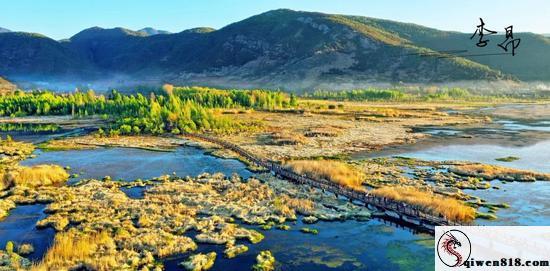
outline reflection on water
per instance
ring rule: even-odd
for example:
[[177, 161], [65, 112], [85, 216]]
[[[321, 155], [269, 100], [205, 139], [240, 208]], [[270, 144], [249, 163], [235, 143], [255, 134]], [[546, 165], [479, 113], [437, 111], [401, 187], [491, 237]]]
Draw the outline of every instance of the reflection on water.
[[60, 136], [68, 132], [63, 130], [59, 130], [55, 132], [38, 132], [40, 133], [34, 132], [12, 131], [6, 132], [4, 131], [0, 132], [0, 136], [5, 139], [8, 135], [11, 137], [15, 140], [19, 141], [30, 142], [35, 143], [40, 142]]
[[[459, 144], [453, 145], [437, 146], [410, 152], [400, 153], [399, 156], [411, 157], [426, 160], [452, 160], [471, 161], [529, 170], [533, 170], [543, 172], [550, 172], [550, 140], [546, 140], [532, 145], [520, 147], [492, 145], [486, 144], [481, 144], [463, 145]], [[519, 160], [508, 162], [497, 161], [494, 159], [509, 156], [515, 156], [520, 158]]]
[[[307, 271], [338, 270], [432, 270], [434, 265], [433, 259], [433, 237], [429, 235], [414, 235], [407, 230], [395, 228], [374, 220], [367, 222], [348, 221], [344, 222], [321, 222], [311, 225], [305, 225], [301, 222], [289, 223], [291, 230], [285, 231], [274, 229], [262, 232], [265, 236], [264, 240], [256, 245], [248, 244], [249, 251], [232, 259], [223, 258], [224, 245], [199, 245], [199, 252], [216, 251], [218, 255], [213, 270], [249, 270], [254, 263], [256, 255], [263, 250], [270, 250], [277, 260], [278, 270], [303, 270]], [[165, 265], [167, 270], [178, 270], [177, 264], [187, 259], [188, 254], [166, 260]], [[320, 230], [318, 235], [302, 234], [299, 229], [306, 226]]]
[[41, 258], [46, 250], [51, 245], [55, 233], [53, 229], [49, 228], [40, 230], [36, 229], [35, 223], [47, 216], [43, 211], [46, 205], [40, 204], [35, 205], [21, 205], [12, 210], [8, 216], [4, 220], [0, 221], [0, 248], [3, 249], [8, 241], [12, 241], [17, 245], [24, 243], [31, 243], [34, 247], [34, 252], [27, 257], [33, 260], [37, 260]]
[[144, 195], [145, 191], [150, 187], [146, 186], [142, 187], [143, 186], [137, 186], [133, 187], [121, 187], [120, 190], [125, 193], [127, 197], [134, 199], [140, 199], [144, 198]]
[[[108, 174], [114, 179], [134, 180], [139, 178], [146, 179], [176, 172], [179, 176], [194, 176], [206, 172], [213, 173], [222, 172], [228, 176], [236, 173], [245, 178], [251, 176], [245, 165], [236, 160], [222, 159], [207, 155], [200, 149], [192, 147], [182, 147], [173, 152], [156, 152], [138, 149], [120, 148], [101, 148], [89, 150], [59, 151], [46, 152], [36, 151], [37, 157], [22, 161], [21, 165], [50, 164], [58, 164], [71, 167], [71, 172], [80, 174], [79, 178], [101, 178]], [[29, 242], [35, 246], [35, 252], [30, 255], [30, 259], [39, 259], [52, 242], [54, 233], [53, 229], [36, 230], [35, 223], [47, 216], [43, 212], [45, 205], [35, 204], [37, 205], [22, 205], [15, 208], [6, 219], [0, 222], [0, 247], [4, 248], [6, 241]], [[123, 190], [129, 197], [136, 198], [143, 197], [143, 187], [136, 187]], [[33, 137], [34, 140], [40, 137]]]
[[[413, 234], [409, 230], [396, 228], [373, 220], [366, 222], [349, 221], [343, 222], [322, 222], [312, 225], [306, 225], [320, 230], [318, 235], [300, 233], [300, 228], [304, 226], [300, 221], [290, 223], [291, 231], [273, 230], [261, 232], [267, 237], [259, 244], [248, 244], [250, 251], [231, 260], [223, 257], [224, 245], [200, 245], [198, 250], [204, 252], [215, 251], [219, 253], [213, 270], [249, 270], [254, 263], [256, 255], [263, 250], [271, 250], [278, 261], [278, 270], [433, 270], [433, 242], [431, 236]], [[180, 175], [195, 175], [205, 172], [223, 172], [228, 176], [235, 172], [247, 177], [251, 174], [240, 161], [221, 159], [204, 154], [202, 150], [191, 147], [182, 147], [173, 152], [156, 152], [138, 149], [118, 148], [102, 148], [90, 150], [43, 152], [38, 151], [36, 158], [26, 160], [21, 164], [30, 165], [45, 163], [56, 163], [70, 166], [73, 173], [80, 173], [80, 178], [99, 178], [109, 174], [115, 179], [120, 178], [130, 180], [140, 178], [144, 179], [174, 172]], [[42, 212], [44, 205], [17, 206], [5, 221], [0, 222], [0, 245], [5, 245], [6, 240], [30, 240], [37, 249], [32, 259], [39, 259], [53, 240], [53, 229], [38, 230], [33, 226], [46, 215]], [[167, 258], [165, 262], [167, 270], [182, 270], [176, 265], [186, 259], [189, 255]], [[143, 188], [130, 188], [123, 191], [132, 198], [142, 198]], [[244, 225], [248, 227], [259, 229], [255, 226]]]
[[[522, 122], [511, 120], [498, 120], [494, 123], [481, 127], [462, 127], [458, 126], [440, 127], [426, 127], [414, 129], [415, 131], [432, 135], [432, 137], [418, 142], [414, 144], [389, 147], [377, 152], [359, 153], [352, 155], [356, 159], [391, 156], [400, 156], [416, 158], [426, 160], [435, 160], [439, 161], [448, 160], [470, 161], [543, 172], [550, 172], [550, 121], [543, 120], [527, 122]], [[494, 159], [512, 156], [521, 158], [511, 162], [498, 161]]]
[[533, 131], [550, 132], [550, 128], [549, 123], [548, 121], [539, 121], [535, 122], [523, 123], [517, 121], [509, 120], [498, 120], [494, 122], [502, 125], [503, 129], [507, 130], [526, 131]]
[[139, 149], [121, 148], [102, 148], [87, 150], [53, 151], [49, 152], [37, 151], [38, 157], [20, 162], [23, 165], [47, 164], [51, 163], [71, 167], [71, 173], [78, 173], [80, 179], [92, 178], [99, 179], [109, 175], [113, 179], [135, 180], [140, 178], [147, 179], [163, 175], [175, 173], [179, 176], [195, 176], [204, 172], [214, 173], [221, 172], [228, 176], [236, 173], [247, 179], [251, 174], [243, 163], [232, 159], [223, 159], [204, 154], [203, 150], [193, 147], [179, 147], [173, 152], [156, 152]]
[[[433, 270], [433, 237], [416, 234], [373, 220], [366, 222], [347, 221], [343, 222], [322, 222], [306, 226], [319, 229], [319, 235], [304, 234], [299, 231], [303, 222], [290, 223], [291, 231], [272, 230], [262, 232], [266, 238], [258, 244], [249, 244], [249, 251], [232, 259], [223, 258], [224, 246], [210, 245], [199, 245], [199, 252], [217, 251], [218, 255], [213, 270], [249, 270], [254, 263], [256, 255], [262, 250], [271, 250], [278, 262], [278, 270]], [[101, 178], [108, 175], [115, 179], [133, 180], [138, 178], [145, 179], [175, 172], [178, 176], [195, 175], [205, 172], [223, 172], [227, 177], [236, 172], [245, 178], [252, 175], [240, 161], [216, 158], [205, 154], [202, 150], [191, 147], [182, 147], [173, 152], [155, 152], [137, 149], [119, 148], [104, 148], [85, 150], [43, 152], [37, 151], [38, 157], [21, 162], [25, 165], [53, 163], [71, 167], [71, 172], [80, 174], [80, 178]], [[497, 144], [457, 144], [448, 140], [446, 145], [431, 146], [413, 150], [399, 150], [393, 154], [430, 160], [467, 160], [546, 172], [550, 172], [550, 139], [526, 146], [504, 146]], [[550, 212], [546, 208], [547, 197], [550, 193], [550, 183], [543, 182], [531, 183], [501, 183], [493, 180], [492, 184], [500, 186], [501, 190], [469, 190], [465, 192], [496, 203], [505, 202], [510, 204], [511, 208], [498, 211], [499, 221], [479, 221], [484, 225], [549, 225]], [[5, 221], [0, 222], [0, 247], [8, 240], [32, 242], [38, 248], [31, 258], [38, 259], [51, 242], [54, 230], [36, 230], [33, 225], [43, 217], [43, 205], [17, 206]], [[500, 122], [501, 128], [490, 127], [480, 134], [488, 136], [508, 130], [532, 130], [544, 132], [548, 124], [541, 122], [524, 127], [515, 122]], [[190, 256], [186, 254], [165, 259], [166, 270], [182, 270], [176, 265]], [[458, 137], [463, 133], [440, 127], [430, 133], [446, 138]], [[123, 191], [131, 198], [142, 198], [144, 188], [130, 188]], [[493, 159], [507, 156], [518, 156], [520, 160], [509, 162], [500, 162]]]
[[550, 182], [535, 182], [531, 183], [513, 182], [503, 183], [499, 181], [492, 181], [491, 186], [500, 186], [500, 190], [468, 190], [467, 193], [473, 195], [481, 197], [491, 203], [509, 203], [511, 207], [507, 209], [500, 209], [497, 213], [498, 219], [494, 221], [479, 220], [477, 223], [483, 225], [533, 225], [546, 226], [550, 225], [550, 208], [548, 208], [548, 197], [550, 194]]
[[459, 134], [461, 132], [456, 130], [450, 129], [430, 129], [425, 131], [424, 132], [424, 133], [432, 135], [445, 136], [454, 136]]
[[[495, 125], [488, 125], [484, 127], [466, 128], [457, 126], [447, 127], [425, 127], [419, 131], [425, 133], [432, 134], [433, 138], [406, 146], [390, 147], [378, 152], [357, 154], [353, 157], [359, 159], [375, 157], [402, 156], [426, 160], [440, 161], [449, 160], [471, 161], [508, 167], [550, 173], [550, 129], [550, 120], [523, 122], [508, 120], [498, 120]], [[513, 182], [503, 183], [497, 180], [491, 182], [491, 186], [499, 186], [501, 189], [475, 190], [464, 190], [465, 193], [480, 197], [491, 203], [509, 203], [511, 208], [497, 210], [498, 219], [494, 221], [476, 220], [476, 224], [487, 225], [550, 225], [550, 210], [547, 199], [550, 195], [550, 182], [543, 182], [527, 183]], [[521, 159], [509, 162], [498, 161], [494, 159], [513, 156]], [[412, 178], [416, 177], [405, 170], [406, 176]], [[480, 211], [487, 212], [486, 208], [480, 208]], [[472, 138], [463, 138], [465, 134]]]

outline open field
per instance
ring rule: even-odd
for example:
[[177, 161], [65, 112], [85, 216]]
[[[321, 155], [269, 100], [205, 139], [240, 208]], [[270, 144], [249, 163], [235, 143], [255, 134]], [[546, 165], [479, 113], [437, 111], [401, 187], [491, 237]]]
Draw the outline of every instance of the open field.
[[328, 101], [303, 101], [300, 105], [306, 108], [302, 111], [276, 112], [256, 111], [245, 114], [235, 114], [233, 118], [243, 123], [259, 123], [263, 124], [263, 130], [256, 132], [242, 133], [222, 136], [222, 138], [239, 145], [250, 151], [275, 160], [302, 159], [321, 157], [336, 157], [354, 152], [379, 149], [384, 146], [411, 143], [427, 135], [412, 132], [412, 128], [427, 125], [435, 126], [469, 124], [482, 124], [490, 121], [489, 119], [461, 114], [453, 115], [446, 113], [442, 109], [461, 109], [470, 108], [482, 105], [468, 103], [455, 105], [431, 103], [423, 103], [403, 104], [381, 103], [333, 102], [330, 103], [343, 105], [343, 109], [328, 109]]

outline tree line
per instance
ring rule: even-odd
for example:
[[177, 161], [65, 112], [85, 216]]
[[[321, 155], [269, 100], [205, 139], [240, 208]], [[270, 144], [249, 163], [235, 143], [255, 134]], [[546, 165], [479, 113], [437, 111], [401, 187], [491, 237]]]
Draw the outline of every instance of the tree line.
[[444, 100], [485, 100], [499, 97], [492, 95], [486, 97], [473, 94], [467, 89], [457, 87], [449, 88], [444, 88], [439, 89], [435, 88], [420, 89], [416, 91], [411, 90], [407, 91], [392, 89], [379, 89], [373, 88], [337, 91], [317, 90], [307, 93], [302, 96], [305, 98], [309, 98], [327, 100], [350, 101], [421, 101]]
[[288, 94], [278, 91], [252, 90], [234, 90], [236, 89], [225, 90], [203, 87], [180, 87], [174, 88], [165, 85], [163, 88], [169, 93], [171, 93], [183, 100], [188, 100], [196, 102], [206, 107], [213, 108], [244, 108], [271, 109], [291, 107], [297, 106], [297, 100], [295, 94]]
[[296, 105], [297, 101], [295, 96], [283, 93], [264, 90], [223, 90], [211, 88], [193, 87], [174, 87], [166, 84], [161, 91], [152, 92], [146, 96], [140, 93], [134, 94], [124, 94], [114, 90], [105, 95], [98, 95], [91, 90], [85, 92], [77, 91], [67, 94], [59, 94], [49, 91], [37, 91], [29, 92], [17, 91], [12, 94], [0, 96], [0, 116], [18, 117], [23, 116], [68, 115], [76, 117], [99, 115], [107, 120], [111, 120], [110, 125], [99, 131], [99, 135], [139, 134], [143, 133], [152, 134], [162, 134], [168, 132], [176, 134], [209, 130], [219, 132], [234, 132], [245, 128], [222, 114], [215, 112], [214, 108], [240, 108], [273, 109]]
[[395, 101], [402, 100], [409, 96], [403, 92], [398, 90], [382, 89], [376, 89], [370, 88], [368, 89], [364, 89], [348, 90], [338, 91], [316, 90], [310, 93], [303, 94], [304, 97], [309, 98], [329, 100], [338, 100], [361, 101]]

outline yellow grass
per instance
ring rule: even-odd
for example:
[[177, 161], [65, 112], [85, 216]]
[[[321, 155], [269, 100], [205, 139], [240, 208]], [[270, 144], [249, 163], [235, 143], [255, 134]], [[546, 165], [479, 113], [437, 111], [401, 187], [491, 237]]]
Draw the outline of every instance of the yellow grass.
[[343, 129], [341, 127], [329, 126], [319, 126], [321, 127], [317, 127], [311, 128], [303, 134], [308, 137], [336, 137], [342, 134]]
[[306, 143], [307, 140], [303, 135], [299, 134], [291, 133], [287, 131], [283, 132], [279, 131], [280, 132], [274, 132], [270, 134], [269, 138], [270, 142], [268, 143], [275, 145], [298, 145]]
[[75, 233], [64, 232], [56, 234], [55, 240], [53, 246], [49, 249], [41, 262], [33, 266], [31, 270], [54, 270], [62, 266], [83, 264], [96, 270], [108, 270], [109, 263], [109, 259], [99, 259], [93, 255], [102, 247], [114, 246], [114, 242], [106, 232], [91, 234], [78, 235]]
[[306, 199], [296, 198], [292, 198], [285, 194], [284, 194], [279, 197], [275, 198], [273, 202], [275, 209], [281, 214], [288, 216], [294, 216], [296, 212], [303, 214], [309, 214], [313, 211], [315, 207], [313, 201]]
[[460, 165], [452, 167], [451, 171], [462, 175], [473, 176], [478, 176], [487, 179], [495, 179], [514, 180], [521, 181], [530, 180], [534, 181], [537, 180], [541, 180], [550, 181], [550, 174], [541, 173], [525, 170], [516, 169], [499, 166], [482, 164], [469, 164], [465, 165]]
[[3, 176], [4, 178], [3, 182], [23, 186], [33, 187], [58, 184], [64, 182], [68, 179], [69, 175], [61, 166], [55, 165], [38, 165], [30, 167], [21, 166], [9, 171]]
[[439, 215], [443, 215], [448, 219], [454, 221], [466, 221], [464, 222], [472, 221], [475, 217], [475, 209], [466, 205], [463, 203], [453, 198], [449, 198], [436, 195], [430, 191], [419, 190], [418, 188], [413, 187], [399, 186], [401, 187], [386, 186], [371, 191], [372, 194], [404, 202], [413, 205], [425, 207], [433, 213]]
[[12, 184], [11, 180], [7, 177], [6, 172], [3, 171], [3, 168], [1, 172], [0, 170], [0, 191], [7, 189], [12, 186]]
[[364, 190], [362, 184], [365, 178], [364, 174], [358, 169], [348, 164], [342, 162], [331, 160], [296, 160], [285, 163], [287, 167], [300, 174], [305, 174], [308, 176], [316, 178], [326, 179], [336, 183], [344, 185], [357, 190]]

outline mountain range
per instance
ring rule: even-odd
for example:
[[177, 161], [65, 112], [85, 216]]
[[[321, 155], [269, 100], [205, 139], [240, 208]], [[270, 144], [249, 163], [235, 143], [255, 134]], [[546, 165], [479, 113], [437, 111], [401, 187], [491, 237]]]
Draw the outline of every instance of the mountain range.
[[507, 55], [496, 45], [504, 40], [504, 35], [491, 35], [488, 47], [476, 47], [476, 38], [470, 40], [472, 33], [443, 31], [414, 24], [357, 16], [337, 15], [281, 9], [266, 12], [229, 25], [218, 30], [206, 27], [191, 29], [176, 33], [146, 28], [136, 31], [123, 28], [106, 29], [95, 27], [84, 30], [68, 39], [58, 41], [36, 33], [14, 32], [0, 28], [0, 75], [16, 83], [41, 82], [101, 82], [112, 85], [173, 83], [178, 84], [195, 84], [228, 87], [252, 87], [294, 89], [306, 89], [331, 86], [338, 88], [383, 83], [434, 83], [462, 81], [498, 81], [503, 80], [520, 81], [550, 81], [550, 38], [532, 33], [515, 33], [513, 37], [522, 39], [515, 56]]

